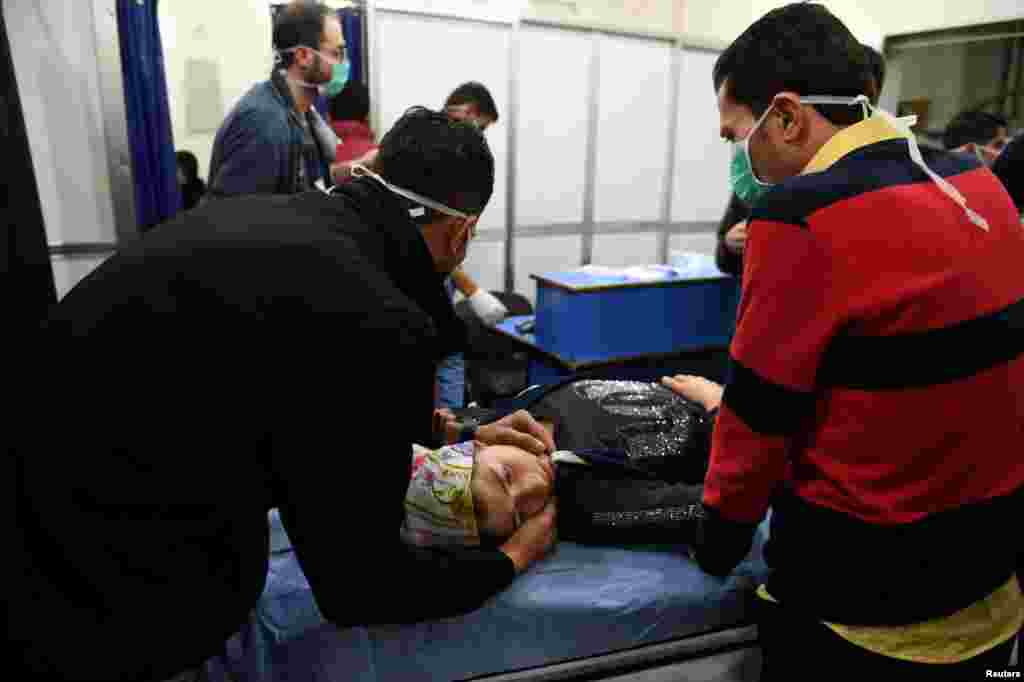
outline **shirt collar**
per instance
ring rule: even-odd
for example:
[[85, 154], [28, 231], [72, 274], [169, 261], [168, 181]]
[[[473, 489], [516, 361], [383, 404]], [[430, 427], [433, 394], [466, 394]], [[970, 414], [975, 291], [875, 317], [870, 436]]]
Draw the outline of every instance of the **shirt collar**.
[[903, 138], [903, 135], [881, 117], [876, 115], [844, 128], [838, 132], [822, 146], [803, 170], [802, 174], [814, 173], [826, 170], [842, 158], [859, 149], [880, 142]]

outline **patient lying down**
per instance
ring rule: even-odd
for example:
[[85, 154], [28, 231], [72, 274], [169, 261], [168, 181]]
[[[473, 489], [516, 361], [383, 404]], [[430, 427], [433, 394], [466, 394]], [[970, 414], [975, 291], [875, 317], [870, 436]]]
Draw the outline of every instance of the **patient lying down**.
[[[403, 537], [409, 543], [424, 546], [496, 546], [509, 537], [527, 519], [541, 511], [553, 494], [557, 497], [559, 538], [592, 544], [691, 543], [703, 510], [700, 501], [708, 454], [706, 435], [668, 390], [649, 385], [613, 381], [576, 383], [548, 401], [561, 420], [563, 442], [588, 443], [567, 426], [587, 424], [585, 431], [599, 435], [611, 428], [619, 435], [622, 447], [593, 450], [584, 460], [557, 452], [553, 461], [510, 446], [485, 446], [471, 441], [431, 451], [414, 446], [411, 482], [407, 494]], [[604, 418], [599, 411], [588, 412], [587, 407], [595, 405], [595, 396], [616, 413]], [[616, 408], [616, 400], [631, 404], [631, 413]], [[644, 411], [638, 411], [639, 397], [644, 399]], [[651, 410], [661, 410], [653, 420]]]
[[524, 520], [540, 512], [553, 495], [554, 471], [549, 456], [538, 457], [524, 450], [510, 446], [486, 446], [470, 441], [432, 451], [413, 445], [411, 480], [405, 503], [406, 515], [402, 530], [403, 538], [411, 544], [422, 546], [460, 545], [465, 546], [496, 546], [511, 536]]

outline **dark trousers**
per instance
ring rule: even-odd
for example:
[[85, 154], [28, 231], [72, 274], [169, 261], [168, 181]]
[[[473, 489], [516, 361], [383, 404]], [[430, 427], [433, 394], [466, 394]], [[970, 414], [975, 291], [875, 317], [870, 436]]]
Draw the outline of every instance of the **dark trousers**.
[[879, 655], [850, 643], [821, 623], [790, 612], [780, 605], [758, 599], [759, 638], [762, 649], [762, 662], [761, 682], [792, 682], [799, 679], [858, 680], [868, 682], [969, 682], [986, 679], [986, 670], [999, 671], [1007, 670], [1014, 643], [1014, 638], [965, 662], [950, 664], [915, 663]]

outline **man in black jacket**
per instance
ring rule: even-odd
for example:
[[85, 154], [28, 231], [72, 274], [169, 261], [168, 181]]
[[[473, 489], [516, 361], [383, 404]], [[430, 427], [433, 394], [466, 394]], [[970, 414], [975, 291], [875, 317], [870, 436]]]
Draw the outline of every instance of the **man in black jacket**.
[[[61, 358], [15, 388], [19, 398], [13, 454], [17, 525], [7, 615], [18, 679], [164, 680], [217, 654], [259, 598], [267, 570], [269, 509], [277, 506], [324, 616], [338, 626], [421, 620], [473, 610], [543, 554], [554, 541], [554, 508], [551, 504], [498, 549], [424, 550], [399, 541], [412, 443], [430, 441], [435, 363], [459, 343], [463, 332], [442, 285], [442, 277], [463, 261], [476, 219], [493, 191], [493, 158], [480, 132], [434, 111], [409, 110], [382, 141], [379, 177], [361, 177], [329, 196], [319, 191], [291, 196], [250, 196], [209, 203], [172, 221], [118, 252], [72, 290], [50, 315], [36, 347], [41, 359]], [[524, 413], [477, 431], [477, 440], [551, 450], [551, 437]], [[82, 393], [54, 409], [54, 395], [70, 395], [69, 387]]]

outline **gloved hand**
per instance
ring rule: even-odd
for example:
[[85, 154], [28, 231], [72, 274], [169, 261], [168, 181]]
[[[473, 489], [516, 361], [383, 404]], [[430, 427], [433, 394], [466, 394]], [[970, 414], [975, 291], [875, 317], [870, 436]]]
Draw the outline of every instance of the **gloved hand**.
[[487, 325], [494, 325], [508, 315], [508, 310], [497, 298], [487, 291], [483, 289], [479, 289], [467, 299], [473, 312]]

